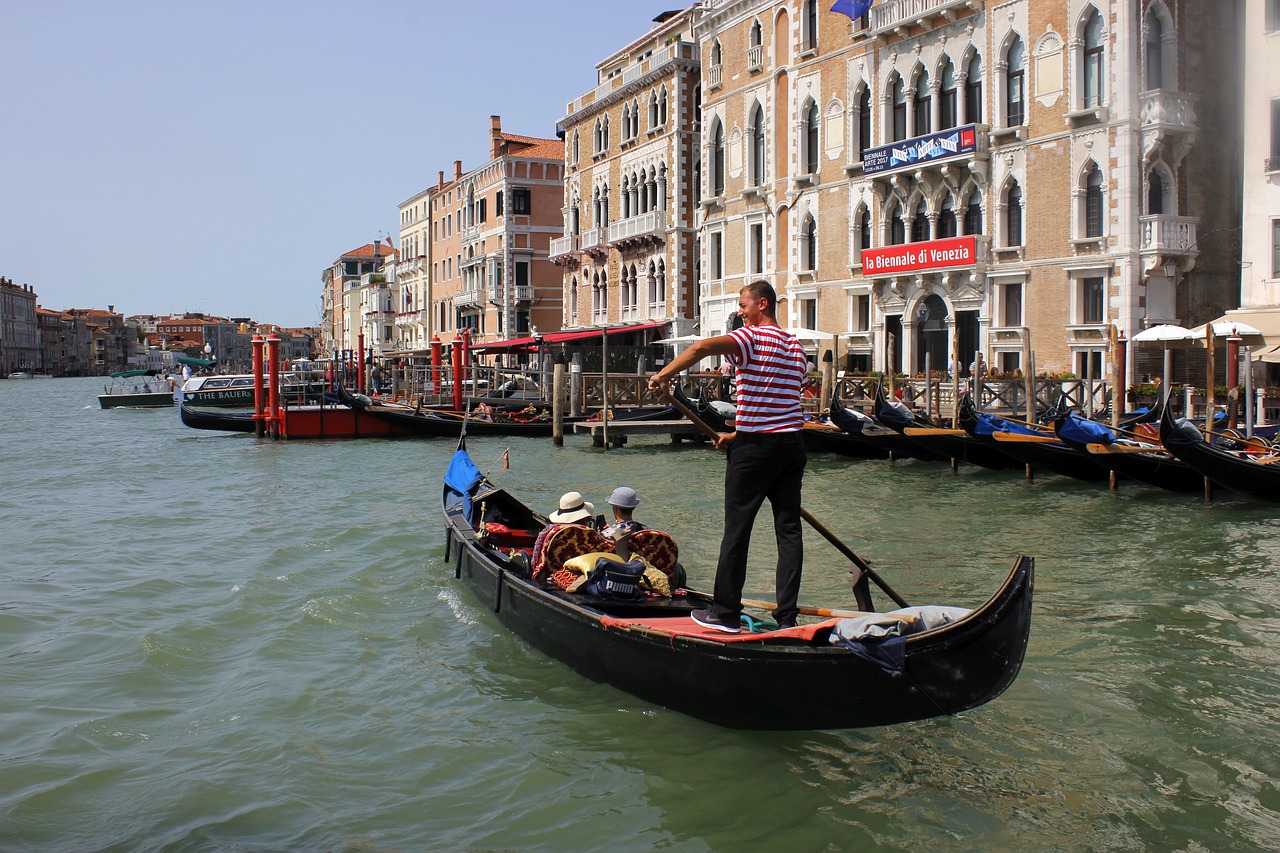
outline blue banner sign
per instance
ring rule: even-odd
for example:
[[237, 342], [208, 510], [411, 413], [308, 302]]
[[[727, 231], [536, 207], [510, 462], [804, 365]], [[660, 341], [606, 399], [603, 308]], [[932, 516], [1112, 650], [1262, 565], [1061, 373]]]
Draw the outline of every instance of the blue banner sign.
[[917, 164], [934, 161], [974, 152], [976, 148], [976, 125], [967, 125], [866, 150], [862, 162], [864, 176]]

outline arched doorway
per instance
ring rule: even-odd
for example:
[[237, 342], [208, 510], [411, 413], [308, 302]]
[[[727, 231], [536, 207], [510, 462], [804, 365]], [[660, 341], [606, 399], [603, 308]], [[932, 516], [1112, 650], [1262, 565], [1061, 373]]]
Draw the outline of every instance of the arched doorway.
[[930, 361], [934, 371], [948, 369], [949, 351], [946, 319], [948, 315], [947, 306], [941, 297], [936, 294], [930, 294], [917, 304], [914, 314], [916, 329], [916, 370], [923, 372], [926, 365], [926, 356]]

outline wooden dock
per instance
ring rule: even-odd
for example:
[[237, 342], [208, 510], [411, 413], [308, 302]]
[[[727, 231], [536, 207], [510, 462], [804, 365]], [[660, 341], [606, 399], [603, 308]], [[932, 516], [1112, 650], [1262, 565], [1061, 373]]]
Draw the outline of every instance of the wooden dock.
[[[612, 420], [607, 422], [607, 429], [610, 446], [620, 447], [625, 445], [629, 436], [644, 435], [669, 435], [672, 444], [678, 444], [686, 439], [697, 441], [706, 441], [705, 436], [687, 419], [677, 420], [645, 421], [626, 421]], [[603, 447], [606, 421], [580, 421], [573, 424], [574, 433], [591, 433], [593, 446]]]

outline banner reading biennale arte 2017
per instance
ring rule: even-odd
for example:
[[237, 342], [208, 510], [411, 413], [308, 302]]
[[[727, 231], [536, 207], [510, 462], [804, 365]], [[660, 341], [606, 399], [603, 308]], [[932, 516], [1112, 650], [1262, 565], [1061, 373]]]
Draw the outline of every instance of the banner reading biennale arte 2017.
[[974, 152], [976, 145], [976, 130], [974, 124], [959, 127], [869, 149], [864, 152], [862, 164], [865, 176], [914, 164], [925, 163]]

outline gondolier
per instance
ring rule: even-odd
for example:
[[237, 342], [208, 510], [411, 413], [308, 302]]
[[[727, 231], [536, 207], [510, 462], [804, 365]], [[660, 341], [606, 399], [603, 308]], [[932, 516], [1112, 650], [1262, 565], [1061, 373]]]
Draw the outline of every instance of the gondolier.
[[801, 489], [806, 457], [801, 431], [804, 423], [799, 400], [807, 369], [807, 356], [795, 337], [781, 329], [776, 320], [776, 292], [766, 281], [756, 281], [740, 291], [739, 313], [745, 325], [727, 334], [696, 342], [650, 378], [649, 388], [665, 393], [673, 377], [708, 356], [724, 355], [734, 367], [738, 401], [734, 432], [723, 436], [716, 445], [729, 452], [725, 481], [725, 521], [712, 605], [692, 615], [698, 623], [729, 633], [739, 632], [750, 536], [756, 515], [767, 497], [773, 510], [778, 554], [776, 574], [777, 607], [772, 614], [781, 627], [796, 624], [803, 555], [801, 520]]

